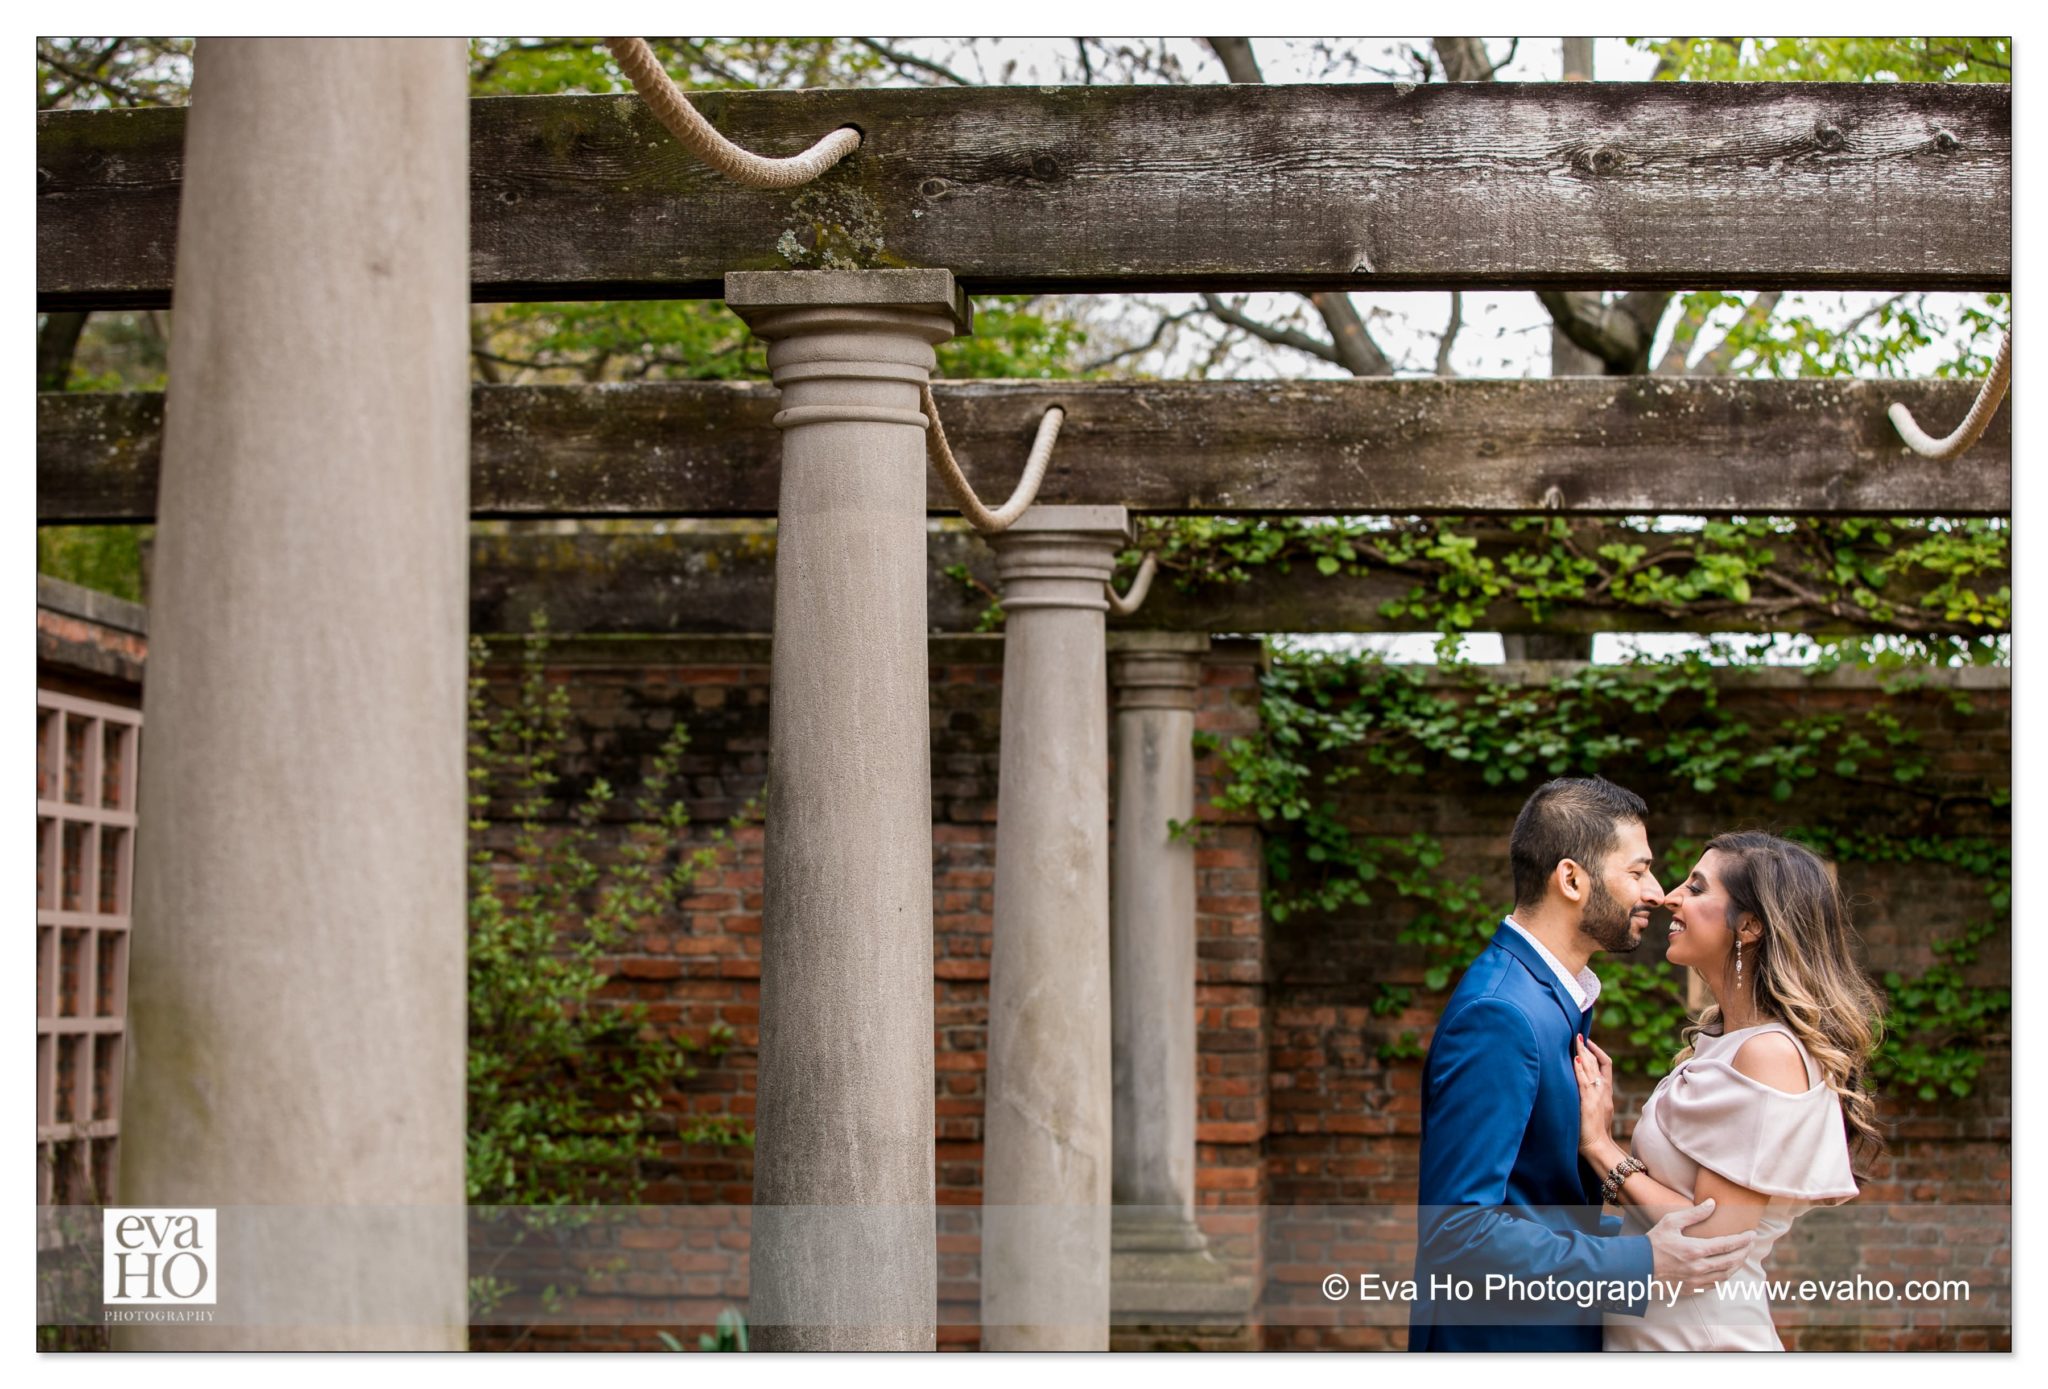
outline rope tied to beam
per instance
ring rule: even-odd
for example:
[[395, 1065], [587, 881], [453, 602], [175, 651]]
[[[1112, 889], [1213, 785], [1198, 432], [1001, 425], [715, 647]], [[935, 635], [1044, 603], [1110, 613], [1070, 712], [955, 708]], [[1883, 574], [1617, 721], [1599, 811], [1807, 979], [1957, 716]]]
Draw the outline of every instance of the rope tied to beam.
[[979, 498], [952, 456], [939, 417], [936, 402], [928, 383], [921, 386], [921, 406], [930, 424], [926, 434], [928, 456], [964, 515], [982, 534], [993, 534], [1008, 528], [1034, 501], [1048, 467], [1054, 445], [1065, 417], [1063, 407], [1050, 406], [1041, 418], [1037, 434], [1022, 475], [1009, 499], [1002, 506], [991, 511]]
[[2009, 331], [2002, 342], [1990, 372], [1966, 416], [1954, 432], [1938, 440], [1927, 435], [1918, 425], [1909, 409], [1902, 403], [1891, 403], [1887, 415], [1904, 441], [1917, 455], [1938, 461], [1945, 461], [1957, 457], [1974, 445], [1984, 432], [2006, 393], [2009, 384], [2011, 335]]
[[795, 188], [815, 179], [861, 145], [861, 132], [850, 126], [833, 131], [802, 154], [786, 158], [770, 158], [750, 153], [727, 140], [689, 101], [664, 70], [650, 46], [641, 38], [607, 38], [605, 42], [621, 70], [662, 125], [686, 148], [725, 176], [747, 187], [769, 190]]
[[1106, 582], [1104, 586], [1110, 613], [1118, 617], [1130, 616], [1142, 608], [1158, 566], [1158, 555], [1156, 551], [1147, 551], [1127, 593], [1119, 596], [1112, 584]]

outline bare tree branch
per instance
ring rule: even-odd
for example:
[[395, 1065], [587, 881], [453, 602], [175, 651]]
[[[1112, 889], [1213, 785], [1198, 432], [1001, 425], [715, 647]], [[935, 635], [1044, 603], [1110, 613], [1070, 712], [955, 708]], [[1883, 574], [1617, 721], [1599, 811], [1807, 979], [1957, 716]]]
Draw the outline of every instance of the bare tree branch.
[[1967, 63], [1981, 65], [2002, 71], [2011, 72], [2010, 62], [2001, 62], [1995, 58], [1977, 54], [1967, 46], [1960, 48], [1950, 45], [1929, 45], [1929, 56], [1945, 54], [1957, 56]]
[[1393, 364], [1371, 336], [1347, 293], [1334, 291], [1310, 293], [1307, 297], [1329, 328], [1338, 363], [1357, 376], [1386, 376], [1394, 374]]
[[88, 67], [80, 68], [53, 44], [38, 42], [38, 61], [72, 81], [65, 90], [66, 94], [81, 85], [96, 87], [118, 101], [131, 105], [162, 106], [171, 104], [158, 95], [136, 88], [103, 71], [116, 51], [126, 40], [117, 37], [104, 49], [90, 58]]
[[37, 334], [37, 391], [61, 391], [66, 389], [80, 336], [88, 316], [85, 311], [47, 313]]
[[1145, 341], [1082, 364], [1080, 370], [1085, 373], [1104, 369], [1126, 359], [1146, 353], [1157, 347], [1165, 336], [1169, 328], [1196, 316], [1199, 311], [1192, 308], [1177, 313], [1167, 314], [1162, 313], [1151, 334]]
[[[1306, 296], [1332, 335], [1326, 344], [1298, 331], [1257, 323], [1237, 311], [1230, 317], [1216, 307], [1223, 302], [1212, 295], [1202, 296], [1213, 314], [1269, 342], [1296, 348], [1335, 363], [1358, 376], [1392, 376], [1393, 364], [1371, 335], [1347, 293], [1336, 291], [1310, 293]], [[1222, 63], [1231, 83], [1259, 83], [1264, 81], [1249, 37], [1213, 37], [1203, 39]]]
[[1444, 331], [1440, 337], [1435, 360], [1435, 374], [1440, 377], [1448, 377], [1456, 375], [1451, 366], [1452, 349], [1462, 326], [1462, 292], [1454, 290], [1450, 294], [1450, 312]]
[[1215, 54], [1223, 66], [1230, 82], [1234, 84], [1256, 84], [1264, 81], [1249, 39], [1242, 37], [1222, 37], [1218, 38], [1204, 38], [1204, 42]]
[[1632, 291], [1611, 304], [1592, 292], [1538, 290], [1536, 295], [1565, 336], [1575, 345], [1599, 358], [1609, 375], [1647, 373], [1656, 326], [1672, 296], [1668, 291]]
[[1483, 40], [1475, 37], [1436, 37], [1431, 41], [1446, 82], [1469, 82], [1490, 80], [1497, 69], [1488, 56]]
[[1704, 322], [1704, 315], [1696, 311], [1690, 311], [1674, 325], [1674, 331], [1664, 353], [1651, 370], [1654, 375], [1686, 375], [1688, 358]]
[[893, 64], [903, 76], [911, 76], [911, 70], [927, 73], [956, 85], [965, 86], [976, 85], [944, 65], [892, 47], [880, 40], [856, 36], [854, 42], [868, 49]]
[[1905, 292], [1892, 295], [1852, 318], [1840, 331], [1841, 335], [1855, 331], [1871, 318], [1902, 301], [1908, 296]]
[[1773, 290], [1760, 293], [1717, 345], [1686, 370], [1685, 374], [1697, 376], [1725, 374], [1745, 348], [1741, 340], [1761, 328], [1771, 316], [1782, 297], [1782, 292]]
[[1213, 294], [1203, 293], [1202, 299], [1209, 313], [1228, 325], [1238, 328], [1274, 345], [1289, 347], [1342, 366], [1342, 358], [1336, 347], [1299, 330], [1271, 325], [1255, 320]]
[[1562, 80], [1567, 81], [1589, 81], [1593, 79], [1594, 65], [1594, 40], [1590, 37], [1566, 37], [1561, 40], [1562, 56]]

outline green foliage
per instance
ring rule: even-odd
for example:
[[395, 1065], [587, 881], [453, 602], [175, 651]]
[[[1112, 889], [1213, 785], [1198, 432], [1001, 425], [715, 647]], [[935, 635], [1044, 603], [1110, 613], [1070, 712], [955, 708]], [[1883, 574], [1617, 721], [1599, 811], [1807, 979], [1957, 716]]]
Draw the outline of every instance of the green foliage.
[[[755, 340], [737, 317], [714, 301], [631, 301], [617, 302], [507, 304], [479, 311], [471, 329], [477, 365], [486, 380], [538, 383], [652, 380], [767, 380], [765, 344]], [[1072, 375], [1072, 358], [1085, 339], [1078, 325], [1031, 311], [1036, 300], [1022, 296], [988, 296], [976, 302], [974, 334], [938, 347], [938, 376], [981, 379], [1015, 377], [1045, 379]]]
[[553, 384], [588, 381], [767, 379], [765, 344], [756, 342], [740, 320], [715, 301], [677, 300], [506, 304], [478, 310], [472, 320], [472, 346], [479, 372], [486, 381]]
[[[1278, 656], [1261, 680], [1259, 732], [1221, 746], [1228, 781], [1213, 802], [1220, 810], [1256, 817], [1264, 829], [1269, 917], [1362, 909], [1387, 899], [1400, 902], [1398, 940], [1421, 949], [1426, 992], [1445, 991], [1511, 904], [1490, 900], [1478, 878], [1446, 875], [1442, 844], [1420, 832], [1401, 837], [1356, 835], [1347, 797], [1438, 776], [1454, 764], [1468, 764], [1489, 785], [1521, 790], [1558, 775], [1590, 775], [1626, 764], [1647, 779], [1705, 795], [1759, 794], [1789, 801], [1800, 785], [1825, 779], [1846, 783], [1851, 804], [1864, 788], [1911, 789], [1927, 771], [1916, 733], [1881, 702], [1854, 713], [1790, 713], [1770, 723], [1739, 717], [1722, 706], [1713, 667], [1697, 655], [1625, 666], [1584, 666], [1538, 687], [1501, 686], [1469, 666], [1448, 687], [1426, 683], [1421, 671], [1368, 658], [1304, 652]], [[1890, 1032], [1874, 1068], [1880, 1083], [1899, 1092], [1967, 1094], [1987, 1039], [1996, 1037], [2010, 1006], [2009, 992], [1970, 985], [1960, 970], [2010, 913], [2010, 850], [2003, 843], [1928, 835], [1904, 837], [1821, 828], [1794, 833], [1837, 859], [1943, 863], [1985, 881], [1992, 916], [1935, 949], [1939, 963], [1918, 975], [1889, 974]], [[1686, 1017], [1682, 974], [1665, 964], [1617, 960], [1603, 964], [1598, 1023], [1642, 1050], [1652, 1075], [1667, 1068]], [[1373, 1006], [1379, 1016], [1396, 1015], [1414, 1004], [1412, 987], [1384, 988]], [[1420, 1055], [1415, 1034], [1403, 1032], [1380, 1047], [1386, 1058]], [[1698, 845], [1675, 844], [1670, 862], [1689, 862]]]
[[[744, 1352], [749, 1349], [747, 1328], [743, 1314], [736, 1307], [728, 1306], [721, 1309], [716, 1319], [713, 1332], [700, 1334], [698, 1349], [707, 1352]], [[665, 1350], [679, 1353], [685, 1349], [681, 1341], [670, 1332], [662, 1331], [656, 1333]]]
[[2011, 45], [2006, 37], [1708, 38], [1630, 39], [1634, 47], [1659, 57], [1658, 80], [1755, 81], [1799, 80], [1841, 82], [1869, 81], [2010, 83], [2011, 79]]
[[965, 563], [948, 565], [942, 572], [973, 597], [987, 600], [986, 605], [978, 615], [974, 630], [978, 633], [1001, 631], [1005, 616], [999, 593], [975, 576]]
[[[1935, 370], [1937, 376], [1985, 376], [1999, 338], [2010, 326], [2010, 298], [1999, 293], [1958, 299], [1948, 295], [1899, 294], [1852, 315], [1845, 309], [1832, 326], [1813, 315], [1811, 297], [1699, 290], [1677, 296], [1671, 329], [1677, 353], [1699, 367], [1701, 331], [1712, 320], [1727, 336], [1712, 348], [1710, 370], [1752, 377], [1909, 376], [1908, 355], [1957, 334], [1961, 342]], [[2010, 83], [2010, 41], [2001, 37], [1711, 38], [1631, 39], [1633, 46], [1659, 58], [1655, 76], [1661, 80], [1765, 82], [1769, 81]]]
[[1968, 967], [1976, 963], [1980, 948], [2007, 926], [2011, 915], [2011, 841], [1969, 837], [1889, 836], [1824, 828], [1801, 831], [1798, 837], [1835, 859], [1938, 865], [1979, 881], [1985, 896], [1985, 914], [1949, 938], [1929, 941], [1936, 963], [1915, 976], [1889, 970], [1883, 978], [1892, 1009], [1889, 1028], [1874, 1063], [1874, 1075], [1883, 1086], [1927, 1100], [1969, 1094], [1982, 1067], [1984, 1039], [2003, 1036], [2009, 1028], [2011, 990], [1974, 984], [1967, 976]]
[[[732, 1034], [720, 1026], [703, 1042], [664, 1033], [649, 1024], [644, 1007], [599, 999], [610, 977], [603, 961], [717, 862], [724, 831], [709, 845], [684, 854], [678, 847], [688, 823], [686, 806], [668, 790], [688, 735], [679, 722], [669, 734], [632, 802], [638, 817], [623, 828], [615, 861], [599, 862], [597, 823], [617, 793], [598, 780], [564, 825], [547, 824], [568, 717], [568, 690], [546, 677], [546, 623], [539, 617], [524, 644], [518, 699], [496, 711], [486, 705], [482, 641], [472, 641], [470, 778], [473, 834], [484, 835], [493, 789], [512, 796], [510, 861], [481, 841], [472, 851], [470, 876], [468, 1195], [475, 1205], [535, 1206], [635, 1199], [644, 1185], [639, 1165], [657, 1151], [648, 1123], [667, 1092], [695, 1075], [695, 1053], [723, 1054]], [[730, 1123], [699, 1120], [680, 1135], [685, 1141], [748, 1143], [752, 1135]]]
[[[471, 328], [479, 373], [486, 380], [520, 382], [767, 379], [765, 349], [720, 302], [648, 301], [502, 305], [478, 309]], [[686, 89], [772, 89], [870, 86], [895, 74], [889, 62], [852, 38], [740, 39], [653, 38], [649, 41], [676, 83]], [[938, 347], [938, 375], [957, 378], [1054, 377], [1073, 375], [1073, 355], [1084, 339], [1078, 325], [1038, 312], [1036, 298], [989, 295], [976, 302], [974, 335]], [[471, 41], [472, 90], [477, 96], [631, 92], [599, 40], [480, 38]], [[788, 248], [807, 264], [811, 253], [793, 244]]]
[[1033, 310], [1039, 299], [1028, 296], [984, 296], [975, 300], [973, 334], [938, 346], [938, 377], [960, 379], [1026, 378], [1045, 379], [1073, 376], [1075, 353], [1086, 343], [1085, 335], [1077, 324], [1061, 318], [1048, 318]]
[[1833, 327], [1808, 314], [1759, 314], [1751, 310], [1779, 302], [1718, 291], [1694, 291], [1678, 296], [1674, 331], [1689, 349], [1708, 320], [1726, 321], [1725, 334], [1712, 352], [1721, 370], [1733, 375], [1775, 378], [1870, 377], [1903, 378], [1918, 375], [1910, 360], [1916, 352], [1947, 340], [1953, 344], [1931, 370], [1940, 378], [1977, 378], [1987, 375], [2000, 337], [2010, 329], [2010, 296], [1993, 292], [1958, 302], [1951, 295], [1897, 294]]
[[193, 39], [170, 37], [38, 37], [37, 42], [37, 110], [110, 107], [119, 108], [182, 105], [188, 100]]
[[[532, 1232], [588, 1224], [591, 1205], [636, 1203], [645, 1185], [642, 1165], [659, 1153], [653, 1123], [667, 1095], [696, 1075], [696, 1056], [720, 1057], [732, 1044], [732, 1029], [716, 1023], [702, 1040], [663, 1032], [650, 1023], [644, 1006], [605, 999], [607, 953], [625, 943], [717, 862], [725, 831], [694, 852], [677, 848], [689, 821], [684, 803], [669, 790], [688, 735], [679, 722], [653, 758], [615, 852], [599, 853], [597, 823], [617, 794], [600, 779], [560, 825], [548, 818], [567, 729], [568, 690], [547, 678], [545, 618], [538, 615], [523, 646], [518, 697], [509, 707], [493, 709], [486, 703], [483, 642], [471, 642], [469, 770], [474, 843], [470, 863], [466, 1185], [479, 1219], [510, 1228], [499, 1258], [471, 1277], [472, 1306], [486, 1314], [515, 1289], [495, 1269]], [[753, 1133], [735, 1118], [699, 1116], [678, 1128], [680, 1141], [751, 1146]], [[484, 843], [493, 792], [511, 799], [509, 856]], [[559, 1307], [575, 1289], [552, 1285], [541, 1291], [544, 1306]]]
[[[1443, 632], [1445, 654], [1454, 654], [1462, 634], [1484, 625], [1496, 604], [1517, 603], [1533, 622], [1546, 622], [1562, 605], [1683, 620], [1747, 610], [1774, 625], [1850, 621], [1886, 627], [1919, 646], [1925, 660], [1977, 663], [1997, 658], [1998, 648], [1983, 639], [2007, 631], [2010, 620], [2010, 522], [2000, 518], [1912, 522], [1872, 519], [1760, 518], [1710, 519], [1692, 530], [1658, 529], [1644, 519], [1520, 517], [1478, 533], [1466, 519], [1167, 517], [1142, 522], [1141, 547], [1157, 551], [1162, 575], [1186, 592], [1245, 583], [1263, 569], [1289, 575], [1298, 567], [1328, 579], [1390, 573], [1417, 580], [1406, 596], [1382, 604], [1382, 614]], [[1123, 564], [1133, 568], [1143, 549], [1126, 553]]]
[[715, 1322], [714, 1332], [700, 1335], [700, 1350], [711, 1352], [744, 1352], [748, 1350], [748, 1335], [744, 1316], [735, 1307], [725, 1307], [719, 1313]]
[[[881, 57], [852, 38], [651, 38], [647, 40], [673, 81], [685, 90], [726, 88], [757, 89], [869, 86], [888, 74], [888, 66]], [[480, 37], [470, 40], [472, 95], [602, 94], [633, 91], [599, 38]]]
[[153, 527], [107, 525], [103, 526], [44, 526], [37, 529], [37, 572], [136, 603], [143, 601], [141, 548], [153, 531]]

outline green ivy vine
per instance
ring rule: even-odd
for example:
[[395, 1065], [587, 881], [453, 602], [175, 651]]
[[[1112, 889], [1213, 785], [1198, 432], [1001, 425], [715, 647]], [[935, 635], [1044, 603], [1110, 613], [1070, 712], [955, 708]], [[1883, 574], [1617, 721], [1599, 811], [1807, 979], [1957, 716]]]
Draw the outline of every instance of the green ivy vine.
[[[486, 1316], [516, 1290], [497, 1270], [536, 1232], [585, 1226], [601, 1204], [637, 1204], [646, 1186], [645, 1165], [659, 1157], [666, 1097], [698, 1075], [698, 1059], [724, 1056], [736, 1034], [717, 1022], [701, 1038], [673, 1033], [655, 1024], [644, 1005], [604, 999], [610, 957], [717, 864], [730, 824], [694, 851], [680, 847], [689, 822], [677, 774], [688, 731], [677, 721], [632, 797], [635, 817], [616, 833], [601, 833], [598, 824], [619, 793], [601, 778], [572, 806], [557, 805], [555, 790], [570, 728], [570, 691], [547, 677], [547, 619], [537, 611], [519, 652], [517, 693], [507, 704], [490, 701], [486, 644], [472, 637], [469, 688], [470, 826], [466, 1187], [478, 1221], [499, 1227], [494, 1254], [470, 1275], [471, 1310]], [[751, 1147], [754, 1134], [744, 1121], [728, 1114], [677, 1117], [670, 1133], [683, 1143]], [[503, 806], [509, 846], [488, 843], [493, 803]], [[554, 1284], [540, 1291], [544, 1306], [557, 1308], [578, 1289]]]
[[1443, 633], [1449, 649], [1464, 632], [1486, 627], [1501, 604], [1516, 604], [1533, 624], [1550, 621], [1564, 608], [1695, 623], [1729, 620], [1770, 630], [1884, 630], [1918, 645], [1924, 658], [1982, 664], [2002, 659], [1994, 639], [2010, 630], [2010, 524], [2001, 517], [1909, 522], [1870, 518], [1710, 518], [1693, 529], [1669, 529], [1644, 518], [1609, 519], [1542, 516], [1486, 522], [1457, 518], [1147, 518], [1121, 565], [1128, 571], [1147, 550], [1157, 554], [1162, 578], [1187, 592], [1246, 583], [1261, 572], [1291, 573], [1298, 567], [1326, 578], [1394, 574], [1414, 579], [1407, 594], [1383, 603], [1380, 615]]
[[[1519, 788], [1557, 775], [1586, 774], [1621, 763], [1643, 768], [1648, 779], [1705, 794], [1761, 793], [1788, 802], [1802, 785], [1830, 778], [1858, 793], [1904, 792], [1936, 819], [1954, 798], [1921, 788], [1929, 767], [1917, 734], [1879, 701], [1851, 713], [1808, 711], [1769, 721], [1724, 707], [1715, 668], [1699, 656], [1574, 669], [1540, 686], [1502, 686], [1467, 665], [1448, 683], [1426, 681], [1422, 670], [1355, 656], [1285, 652], [1261, 678], [1258, 733], [1219, 745], [1228, 780], [1213, 802], [1223, 812], [1256, 817], [1264, 828], [1270, 918], [1362, 907], [1389, 897], [1405, 904], [1397, 938], [1423, 953], [1423, 990], [1441, 994], [1489, 936], [1508, 904], [1491, 900], [1477, 877], [1445, 875], [1443, 846], [1429, 835], [1378, 836], [1355, 833], [1343, 800], [1349, 787], [1420, 781], [1448, 764], [1470, 764], [1488, 785]], [[1888, 1034], [1874, 1068], [1881, 1087], [1926, 1098], [1970, 1093], [1986, 1046], [2004, 1037], [2010, 992], [1969, 983], [1963, 968], [2010, 917], [2010, 843], [1925, 834], [1902, 837], [1823, 826], [1791, 832], [1837, 860], [1945, 863], [1986, 883], [1986, 917], [1936, 946], [1937, 963], [1919, 974], [1888, 973]], [[1687, 1018], [1682, 974], [1661, 962], [1610, 961], [1602, 967], [1600, 1026], [1640, 1049], [1652, 1075], [1666, 1070]], [[1372, 1004], [1380, 1016], [1397, 1015], [1415, 1002], [1413, 986], [1387, 985]], [[1383, 1058], [1421, 1055], [1416, 1034], [1405, 1032], [1381, 1046]], [[1679, 843], [1667, 848], [1669, 860], [1690, 862], [1700, 845]], [[1910, 671], [1886, 682], [1895, 691], [1917, 683]], [[2003, 806], [2008, 792], [1995, 787], [1982, 799]]]

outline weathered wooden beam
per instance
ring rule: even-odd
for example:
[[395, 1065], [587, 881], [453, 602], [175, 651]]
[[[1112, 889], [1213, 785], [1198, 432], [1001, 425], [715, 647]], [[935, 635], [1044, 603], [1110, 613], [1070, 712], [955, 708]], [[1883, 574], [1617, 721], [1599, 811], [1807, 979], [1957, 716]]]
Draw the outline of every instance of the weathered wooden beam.
[[[1058, 402], [1068, 413], [1041, 501], [1118, 504], [1146, 513], [1475, 514], [1556, 510], [1583, 514], [1987, 515], [2010, 511], [2010, 410], [2000, 409], [1979, 446], [1946, 464], [1914, 457], [1901, 446], [1884, 410], [1897, 399], [1937, 431], [1962, 418], [1975, 394], [1975, 382], [1822, 380], [1758, 381], [1641, 377], [1510, 380], [1365, 380], [1211, 383], [958, 382], [935, 386], [942, 419], [967, 472], [984, 496], [1008, 495], [1044, 409]], [[472, 507], [478, 518], [768, 516], [776, 510], [780, 451], [767, 384], [675, 383], [474, 389]], [[148, 394], [38, 395], [38, 517], [43, 524], [147, 520], [154, 512], [162, 397]], [[927, 494], [934, 513], [953, 510], [935, 477]]]
[[[774, 534], [754, 526], [670, 533], [552, 534], [525, 532], [474, 537], [471, 557], [472, 631], [485, 635], [524, 633], [534, 610], [544, 607], [551, 631], [587, 634], [660, 633], [732, 634], [768, 632], [773, 626]], [[1286, 573], [1262, 568], [1248, 583], [1207, 585], [1188, 593], [1163, 576], [1135, 617], [1110, 620], [1113, 628], [1239, 632], [1376, 632], [1434, 630], [1431, 623], [1406, 614], [1385, 615], [1381, 606], [1409, 595], [1419, 579], [1396, 573], [1324, 577], [1304, 563]], [[1896, 629], [1812, 609], [1778, 613], [1763, 602], [1670, 618], [1650, 611], [1557, 603], [1540, 623], [1517, 601], [1495, 602], [1477, 629], [1521, 632], [1777, 631], [1835, 635]], [[963, 531], [934, 532], [928, 540], [928, 621], [934, 633], [974, 632], [998, 588], [992, 552], [980, 538]], [[1479, 534], [1481, 553], [1498, 556], [1512, 544], [1505, 535]], [[1925, 583], [1886, 589], [1891, 601], [1907, 607]], [[961, 565], [980, 588], [957, 576]]]
[[[479, 301], [718, 297], [726, 271], [821, 264], [946, 267], [973, 293], [1282, 288], [1744, 287], [1991, 290], [2010, 284], [2011, 95], [2002, 84], [1605, 83], [1242, 85], [693, 93], [708, 119], [747, 148], [790, 154], [842, 124], [861, 128], [862, 148], [813, 185], [784, 193], [741, 190], [691, 158], [631, 96], [484, 98], [471, 102], [472, 293]], [[37, 288], [42, 309], [159, 306], [169, 301], [176, 236], [183, 111], [46, 112], [38, 116]]]

